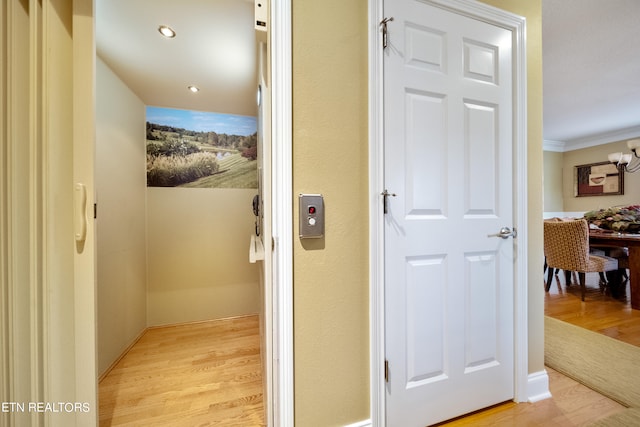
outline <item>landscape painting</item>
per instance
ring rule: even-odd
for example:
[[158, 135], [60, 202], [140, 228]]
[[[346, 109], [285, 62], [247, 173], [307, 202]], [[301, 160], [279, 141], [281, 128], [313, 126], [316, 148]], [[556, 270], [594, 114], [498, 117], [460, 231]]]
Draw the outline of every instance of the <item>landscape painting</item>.
[[146, 110], [147, 121], [146, 128], [147, 186], [152, 187], [242, 188], [258, 188], [257, 165], [257, 117], [174, 109], [148, 106]]

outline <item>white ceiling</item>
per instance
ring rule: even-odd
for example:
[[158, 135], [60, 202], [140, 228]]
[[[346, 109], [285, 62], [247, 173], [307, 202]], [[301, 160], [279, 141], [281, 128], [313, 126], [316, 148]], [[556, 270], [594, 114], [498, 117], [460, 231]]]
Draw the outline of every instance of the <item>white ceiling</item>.
[[576, 148], [640, 136], [640, 0], [542, 0], [543, 72], [544, 140], [564, 143], [568, 147]]
[[[122, 80], [137, 94], [146, 105], [252, 116], [257, 115], [256, 99], [257, 85], [257, 56], [253, 0], [96, 0], [96, 37], [97, 53]], [[162, 37], [157, 30], [160, 25], [168, 25], [176, 31], [177, 35], [173, 40]], [[186, 89], [190, 84], [200, 88], [200, 92], [194, 94]]]
[[[129, 86], [147, 105], [256, 116], [256, 38], [253, 26], [253, 0], [97, 0], [97, 53]], [[640, 136], [640, 0], [542, 0], [544, 138], [546, 143], [557, 143], [563, 150]], [[156, 29], [163, 24], [176, 29], [177, 38], [169, 40], [162, 38]], [[193, 84], [202, 90], [194, 95], [186, 87]]]

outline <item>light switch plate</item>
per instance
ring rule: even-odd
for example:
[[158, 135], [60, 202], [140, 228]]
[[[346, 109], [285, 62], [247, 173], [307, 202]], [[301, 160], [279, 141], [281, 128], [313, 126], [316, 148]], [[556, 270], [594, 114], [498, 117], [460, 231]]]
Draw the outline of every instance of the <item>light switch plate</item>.
[[299, 235], [301, 239], [308, 238], [320, 238], [324, 237], [324, 228], [325, 221], [323, 196], [320, 194], [299, 194]]

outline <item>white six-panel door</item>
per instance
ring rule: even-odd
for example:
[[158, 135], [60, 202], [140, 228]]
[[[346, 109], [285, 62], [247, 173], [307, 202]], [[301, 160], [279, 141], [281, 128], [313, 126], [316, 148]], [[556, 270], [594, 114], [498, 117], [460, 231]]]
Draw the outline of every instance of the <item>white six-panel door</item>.
[[513, 228], [513, 124], [512, 31], [450, 12], [417, 0], [385, 1], [384, 16], [394, 18], [388, 25], [388, 45], [384, 52], [384, 181], [389, 193], [385, 218], [385, 350], [389, 368], [386, 402], [387, 427], [424, 426], [514, 398], [514, 237], [490, 237], [504, 227]]

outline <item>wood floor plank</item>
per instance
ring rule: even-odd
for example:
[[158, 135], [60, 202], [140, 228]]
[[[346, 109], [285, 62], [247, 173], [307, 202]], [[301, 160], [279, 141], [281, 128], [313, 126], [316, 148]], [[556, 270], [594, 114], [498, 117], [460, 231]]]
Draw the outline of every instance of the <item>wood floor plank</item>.
[[[100, 383], [100, 426], [150, 425], [157, 426], [213, 426], [244, 427], [265, 426], [264, 415], [258, 317], [252, 317], [151, 329], [146, 332], [127, 354]], [[521, 403], [507, 402], [439, 425], [448, 426], [583, 426], [623, 410], [623, 406], [548, 368], [552, 398], [534, 403]], [[629, 298], [616, 300], [600, 292], [596, 275], [588, 275], [588, 290], [585, 302], [580, 300], [580, 287], [575, 285], [565, 286], [564, 279], [560, 276], [545, 297], [545, 314], [640, 347], [640, 310], [631, 310]]]
[[99, 383], [100, 426], [152, 425], [157, 426], [265, 426], [259, 328], [259, 321], [257, 315], [238, 318], [149, 329], [107, 375]]
[[469, 426], [480, 427], [499, 426], [532, 426], [557, 427], [585, 426], [595, 421], [624, 410], [623, 406], [574, 381], [550, 368], [547, 368], [550, 381], [550, 388], [553, 398], [544, 400], [534, 403], [523, 403], [517, 404], [511, 401], [447, 422], [439, 424], [438, 426], [456, 427]]

